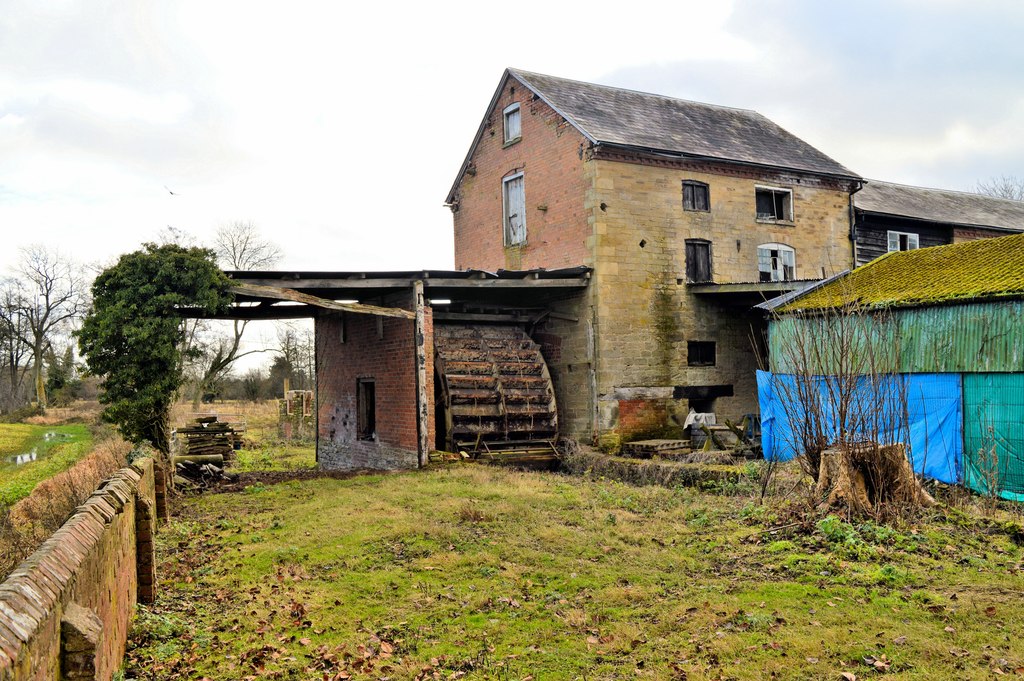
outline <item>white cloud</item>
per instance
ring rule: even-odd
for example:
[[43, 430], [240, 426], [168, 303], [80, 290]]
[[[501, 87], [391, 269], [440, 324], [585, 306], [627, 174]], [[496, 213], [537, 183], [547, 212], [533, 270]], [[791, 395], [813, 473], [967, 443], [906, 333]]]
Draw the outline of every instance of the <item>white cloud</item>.
[[152, 238], [168, 223], [207, 239], [220, 223], [249, 218], [285, 248], [288, 267], [315, 269], [395, 269], [452, 266], [451, 216], [441, 205], [503, 68], [508, 66], [759, 110], [856, 171], [885, 179], [959, 186], [985, 176], [1021, 171], [1022, 69], [1020, 31], [1020, 11], [1009, 6], [940, 4], [927, 11], [917, 4], [870, 2], [855, 7], [795, 0], [754, 3], [659, 2], [517, 3], [511, 11], [492, 3], [288, 3], [183, 0], [128, 5], [112, 0], [66, 0], [59, 4], [14, 0], [0, 19], [0, 225], [16, 242], [45, 240], [66, 244], [85, 259], [102, 259]]

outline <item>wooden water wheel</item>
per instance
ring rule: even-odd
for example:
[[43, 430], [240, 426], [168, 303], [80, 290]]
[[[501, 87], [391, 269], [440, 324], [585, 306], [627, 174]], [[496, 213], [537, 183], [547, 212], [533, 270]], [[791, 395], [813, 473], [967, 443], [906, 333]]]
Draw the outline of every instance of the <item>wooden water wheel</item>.
[[496, 325], [439, 324], [434, 328], [437, 420], [439, 444], [449, 451], [464, 450], [475, 454], [502, 449], [521, 449], [533, 446], [546, 446], [551, 452], [557, 433], [557, 418], [555, 396], [548, 369], [538, 345], [520, 327]]

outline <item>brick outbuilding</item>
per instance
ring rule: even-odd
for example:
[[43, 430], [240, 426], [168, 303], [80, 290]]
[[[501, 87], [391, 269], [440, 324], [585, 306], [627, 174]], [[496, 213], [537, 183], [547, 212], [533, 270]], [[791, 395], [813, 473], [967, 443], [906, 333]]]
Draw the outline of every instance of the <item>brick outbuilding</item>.
[[585, 334], [574, 330], [582, 324], [576, 313], [591, 276], [588, 268], [518, 271], [322, 272], [233, 272], [238, 304], [229, 316], [252, 319], [310, 317], [315, 320], [317, 460], [326, 469], [394, 469], [424, 466], [432, 450], [483, 450], [496, 443], [514, 446], [538, 439], [553, 441], [558, 434], [556, 384], [544, 357], [559, 358]]

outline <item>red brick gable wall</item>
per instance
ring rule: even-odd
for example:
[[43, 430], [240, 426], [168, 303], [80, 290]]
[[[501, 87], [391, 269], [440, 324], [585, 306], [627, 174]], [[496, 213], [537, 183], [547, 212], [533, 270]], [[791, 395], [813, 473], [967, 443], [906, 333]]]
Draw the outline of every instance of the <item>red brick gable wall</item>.
[[[456, 192], [457, 209], [454, 213], [455, 264], [457, 269], [521, 269], [567, 267], [592, 263], [588, 242], [590, 232], [585, 205], [587, 185], [584, 156], [587, 140], [559, 115], [514, 78], [508, 78], [488, 118], [482, 137], [471, 159], [471, 165]], [[505, 248], [503, 241], [502, 179], [519, 172], [524, 173], [527, 241], [524, 246]], [[520, 141], [505, 145], [503, 109], [515, 102], [520, 103], [522, 135]]]
[[955, 227], [953, 230], [952, 243], [958, 243], [980, 239], [991, 238], [996, 238], [1005, 236], [1009, 233], [1001, 230], [988, 229], [981, 227]]

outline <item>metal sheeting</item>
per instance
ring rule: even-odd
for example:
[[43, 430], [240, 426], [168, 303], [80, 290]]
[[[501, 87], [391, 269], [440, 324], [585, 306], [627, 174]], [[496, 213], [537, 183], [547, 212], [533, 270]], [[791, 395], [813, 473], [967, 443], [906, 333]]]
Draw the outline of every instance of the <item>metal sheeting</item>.
[[900, 328], [900, 346], [901, 372], [1024, 372], [1024, 302], [1018, 300], [993, 303], [981, 303], [908, 309], [897, 312]]
[[874, 363], [880, 372], [925, 373], [1024, 372], [1024, 300], [913, 308], [888, 311], [876, 316], [861, 315], [810, 317], [803, 318], [784, 316], [772, 321], [769, 328], [770, 365], [773, 371], [782, 373], [810, 371], [823, 374], [846, 373], [862, 373], [865, 365]]
[[[885, 443], [908, 442], [910, 455], [915, 471], [942, 482], [956, 483], [961, 480], [963, 451], [961, 383], [959, 374], [912, 374], [884, 376], [876, 378], [858, 377], [854, 410], [878, 416], [852, 420], [846, 425], [856, 433]], [[824, 376], [802, 377], [758, 371], [757, 378], [761, 414], [763, 451], [766, 459], [789, 460], [802, 453], [800, 432], [808, 412], [825, 420], [821, 430], [834, 440], [836, 433], [834, 395], [836, 378]]]
[[998, 491], [1003, 498], [1024, 502], [1024, 374], [965, 374], [963, 381], [964, 409], [965, 470], [964, 481], [967, 486], [985, 495]]
[[899, 354], [892, 349], [898, 346], [898, 333], [895, 321], [889, 316], [850, 315], [801, 318], [786, 316], [773, 320], [769, 326], [769, 360], [771, 370], [777, 373], [812, 373], [824, 375], [848, 375], [894, 373], [898, 371]]

